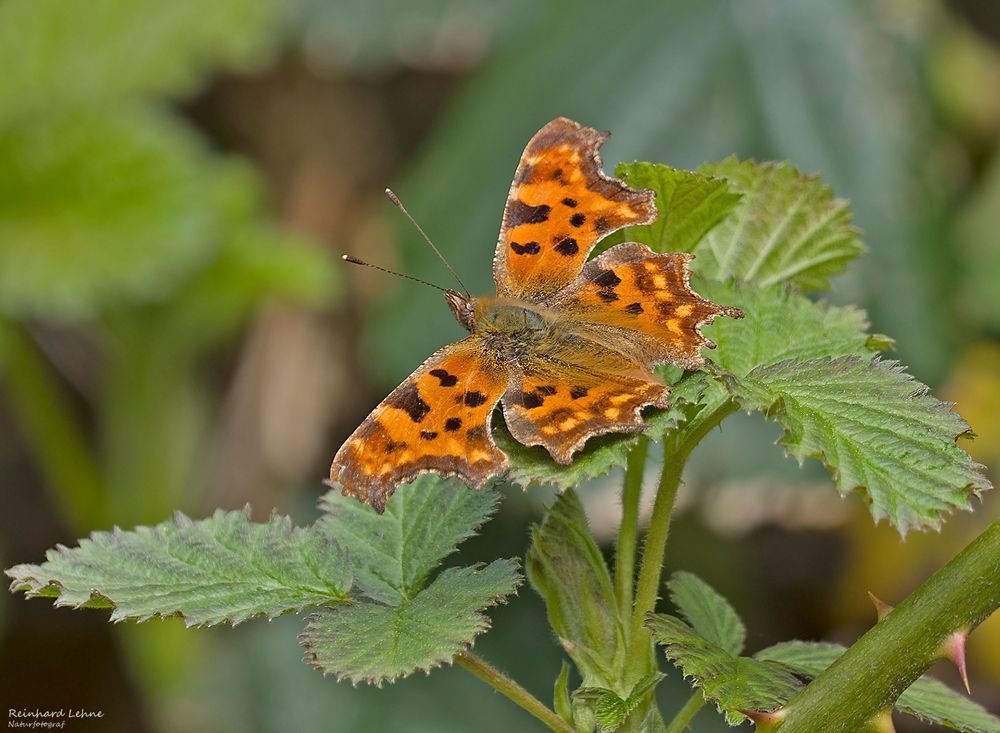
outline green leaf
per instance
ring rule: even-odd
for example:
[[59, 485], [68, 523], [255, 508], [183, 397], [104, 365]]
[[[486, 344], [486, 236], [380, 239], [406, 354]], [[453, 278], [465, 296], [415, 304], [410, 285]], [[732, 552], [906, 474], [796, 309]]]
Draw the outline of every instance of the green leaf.
[[737, 655], [742, 652], [746, 636], [746, 629], [735, 610], [727, 600], [701, 579], [689, 572], [680, 571], [674, 573], [667, 583], [671, 600], [695, 631], [707, 640], [713, 642], [730, 654]]
[[326, 535], [334, 537], [350, 556], [357, 586], [367, 597], [345, 607], [324, 611], [312, 617], [300, 640], [307, 651], [306, 660], [323, 671], [354, 682], [365, 681], [378, 684], [450, 661], [457, 653], [470, 647], [474, 637], [489, 627], [489, 621], [481, 612], [515, 590], [520, 581], [515, 560], [498, 560], [485, 567], [448, 568], [426, 586], [429, 573], [495, 511], [499, 495], [491, 491], [474, 491], [461, 484], [426, 474], [394, 492], [381, 516], [366, 504], [331, 490], [320, 502], [326, 514], [316, 523]]
[[110, 112], [76, 111], [0, 130], [0, 310], [14, 317], [41, 316], [68, 319], [86, 316], [110, 302], [160, 299], [181, 279], [212, 255], [225, 231], [216, 203], [219, 199], [256, 195], [257, 182], [243, 166], [212, 164], [190, 132], [163, 114], [131, 106]]
[[179, 513], [170, 521], [132, 531], [95, 532], [74, 550], [60, 546], [47, 552], [47, 561], [41, 565], [18, 565], [5, 572], [13, 579], [11, 590], [24, 590], [27, 596], [53, 597], [57, 606], [112, 607], [112, 621], [131, 619], [141, 621], [156, 617], [182, 616], [186, 626], [236, 624], [261, 615], [271, 618], [288, 612], [345, 601], [352, 581], [346, 557], [330, 539], [311, 529], [295, 528], [287, 518], [273, 515], [267, 523], [251, 523], [249, 508], [236, 512], [217, 511], [210, 519], [194, 521]]
[[970, 431], [967, 423], [947, 405], [928, 394], [928, 388], [910, 377], [897, 362], [850, 356], [803, 361], [789, 360], [754, 369], [745, 378], [728, 380], [733, 395], [744, 409], [761, 411], [786, 428], [780, 443], [797, 459], [818, 458], [833, 472], [840, 494], [857, 491], [865, 497], [876, 522], [886, 517], [903, 535], [912, 528], [938, 527], [944, 515], [956, 508], [969, 509], [969, 498], [991, 487], [978, 466], [955, 441]]
[[559, 495], [541, 525], [532, 527], [532, 543], [525, 560], [527, 575], [533, 587], [545, 601], [550, 623], [580, 672], [585, 686], [611, 688], [617, 677], [612, 671], [624, 650], [622, 621], [618, 618], [616, 601], [610, 574], [601, 552], [590, 534], [583, 508], [573, 489], [569, 489]]
[[772, 364], [788, 359], [808, 359], [823, 356], [840, 356], [848, 354], [870, 357], [872, 344], [867, 332], [868, 324], [865, 312], [852, 306], [842, 307], [814, 302], [802, 295], [780, 285], [763, 288], [747, 287], [696, 278], [695, 288], [703, 297], [742, 309], [745, 315], [743, 319], [722, 318], [702, 329], [717, 345], [717, 349], [705, 351], [705, 355], [716, 365], [737, 376], [743, 376], [756, 366]]
[[787, 668], [774, 662], [732, 655], [717, 644], [703, 637], [681, 620], [665, 614], [649, 614], [646, 624], [656, 641], [664, 646], [666, 656], [680, 668], [685, 678], [691, 678], [707, 699], [715, 703], [731, 725], [735, 725], [746, 718], [739, 710], [771, 711], [780, 707], [803, 685]]
[[695, 252], [699, 256], [698, 271], [719, 280], [734, 278], [764, 287], [779, 283], [792, 283], [808, 289], [827, 289], [829, 277], [844, 270], [847, 263], [866, 250], [859, 238], [846, 201], [834, 199], [831, 190], [815, 176], [805, 176], [789, 163], [758, 163], [729, 157], [724, 161], [702, 165], [699, 173], [728, 179], [731, 191], [744, 195], [734, 212], [710, 232]]
[[663, 673], [655, 672], [647, 675], [640, 679], [625, 700], [612, 690], [596, 687], [581, 687], [576, 691], [575, 696], [580, 699], [588, 701], [592, 704], [599, 730], [609, 732], [617, 730], [625, 721], [628, 716], [642, 703], [644, 698], [649, 694], [664, 677]]
[[430, 572], [465, 539], [473, 535], [478, 527], [490, 517], [497, 507], [499, 495], [490, 490], [474, 491], [456, 481], [446, 481], [428, 473], [395, 491], [381, 516], [360, 500], [343, 496], [337, 491], [328, 492], [321, 501], [321, 507], [327, 514], [318, 521], [318, 526], [336, 540], [350, 555], [357, 585], [372, 599], [385, 603], [398, 604], [420, 592]]
[[740, 200], [740, 194], [729, 192], [725, 179], [714, 178], [653, 163], [636, 162], [617, 165], [616, 174], [634, 188], [655, 190], [659, 218], [650, 225], [627, 228], [605, 239], [595, 251], [595, 255], [619, 242], [634, 241], [646, 244], [656, 252], [692, 252], [708, 231], [720, 223]]
[[[968, 733], [1000, 733], [1000, 719], [960, 693], [952, 690], [939, 681], [924, 675], [900, 695], [895, 704], [896, 709], [930, 723], [941, 725]], [[843, 654], [846, 648], [838, 644], [819, 642], [789, 641], [772, 646], [755, 655], [756, 659], [771, 661], [786, 665], [802, 675], [815, 678]]]
[[52, 109], [84, 104], [95, 105], [139, 94], [173, 94], [193, 92], [207, 75], [221, 65], [235, 69], [248, 68], [263, 61], [268, 46], [276, 39], [278, 3], [271, 0], [216, 0], [210, 4], [192, 0], [173, 0], [167, 4], [150, 0], [90, 0], [82, 4], [60, 0], [8, 0], [0, 4], [0, 67], [5, 70], [0, 89], [0, 126], [15, 117], [36, 113], [48, 114]]
[[458, 653], [469, 648], [474, 637], [489, 628], [489, 620], [481, 611], [497, 603], [514, 590], [519, 581], [516, 561], [501, 558], [483, 567], [449, 568], [441, 573], [429, 586], [394, 605], [386, 605], [372, 601], [360, 600], [352, 604], [321, 611], [310, 618], [299, 640], [306, 651], [305, 661], [324, 672], [355, 683], [363, 681], [378, 685], [406, 676], [419, 669], [426, 671], [449, 661]]
[[[525, 446], [514, 439], [501, 421], [494, 428], [493, 433], [498, 446], [507, 454], [510, 465], [508, 479], [524, 487], [532, 483], [552, 484], [564, 489], [579, 485], [583, 481], [603, 475], [618, 467], [625, 467], [629, 453], [638, 440], [638, 435], [630, 433], [612, 433], [593, 438], [575, 455], [570, 465], [562, 465], [553, 460], [549, 453], [542, 446]], [[672, 405], [667, 409], [647, 408], [643, 415], [646, 425], [645, 434], [654, 440], [661, 439], [665, 433], [675, 428], [691, 416], [711, 381], [704, 372], [680, 373], [684, 375], [672, 388]]]
[[554, 685], [553, 696], [553, 704], [555, 712], [568, 723], [573, 724], [573, 720], [572, 703], [569, 690], [569, 683], [570, 665], [564, 660], [561, 665], [561, 670]]
[[622, 725], [628, 713], [626, 700], [623, 699], [613, 691], [605, 688], [595, 687], [580, 687], [575, 694], [575, 699], [589, 703], [592, 707], [598, 730], [604, 732], [614, 731]]

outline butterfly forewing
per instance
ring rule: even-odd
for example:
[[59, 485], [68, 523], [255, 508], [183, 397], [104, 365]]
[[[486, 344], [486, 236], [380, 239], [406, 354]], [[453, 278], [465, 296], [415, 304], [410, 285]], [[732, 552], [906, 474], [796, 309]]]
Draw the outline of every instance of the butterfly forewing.
[[570, 283], [579, 273], [592, 249], [599, 240], [625, 226], [649, 223], [656, 219], [655, 196], [652, 191], [630, 189], [622, 181], [604, 176], [598, 150], [608, 134], [578, 124], [565, 118], [557, 118], [545, 126], [532, 138], [521, 157], [506, 205], [494, 263], [494, 274], [498, 296], [538, 302]]
[[457, 476], [470, 486], [481, 487], [489, 478], [507, 469], [507, 458], [494, 444], [490, 428], [490, 418], [508, 383], [507, 370], [497, 365], [485, 363], [479, 337], [471, 336], [438, 351], [388, 396], [362, 423], [338, 452], [331, 467], [331, 480], [341, 482], [344, 494], [359, 498], [381, 511], [398, 484], [406, 483], [425, 471]]

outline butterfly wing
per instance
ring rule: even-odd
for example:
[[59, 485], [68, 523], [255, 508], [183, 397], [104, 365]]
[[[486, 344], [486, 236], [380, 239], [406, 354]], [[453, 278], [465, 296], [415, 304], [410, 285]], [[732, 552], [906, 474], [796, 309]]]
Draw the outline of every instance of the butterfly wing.
[[503, 398], [504, 415], [511, 434], [524, 445], [543, 445], [557, 462], [569, 465], [573, 455], [591, 437], [611, 432], [639, 432], [644, 426], [640, 412], [647, 405], [667, 406], [668, 390], [652, 372], [638, 365], [633, 359], [588, 339], [568, 335], [532, 358], [518, 371], [512, 370], [511, 383]]
[[494, 275], [498, 296], [538, 302], [570, 283], [579, 273], [594, 245], [605, 236], [626, 226], [650, 223], [657, 217], [654, 191], [630, 189], [622, 181], [604, 176], [598, 150], [609, 134], [558, 117], [546, 125], [531, 139], [521, 157], [506, 205], [499, 240], [494, 259]]
[[696, 368], [705, 363], [700, 349], [715, 346], [700, 332], [700, 326], [721, 315], [739, 318], [744, 315], [740, 310], [715, 304], [698, 296], [690, 287], [688, 261], [694, 256], [683, 253], [657, 254], [644, 245], [636, 243], [622, 243], [611, 248], [587, 263], [576, 280], [555, 296], [549, 306], [565, 315], [574, 331], [588, 338], [595, 338], [647, 365], [670, 363], [688, 369]]
[[446, 476], [457, 476], [471, 486], [479, 488], [491, 477], [507, 469], [507, 458], [496, 446], [491, 435], [490, 420], [493, 410], [509, 383], [506, 367], [487, 364], [482, 357], [483, 351], [479, 337], [471, 336], [437, 351], [385, 399], [361, 424], [338, 451], [331, 466], [331, 480], [341, 482], [343, 493], [363, 500], [380, 512], [398, 484], [409, 482], [421, 473], [430, 471]]

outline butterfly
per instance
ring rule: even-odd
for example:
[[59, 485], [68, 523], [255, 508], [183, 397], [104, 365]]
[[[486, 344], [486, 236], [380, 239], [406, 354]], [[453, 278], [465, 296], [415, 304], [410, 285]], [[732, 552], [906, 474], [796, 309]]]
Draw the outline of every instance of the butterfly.
[[449, 308], [470, 335], [437, 351], [374, 409], [337, 452], [331, 467], [330, 480], [340, 482], [344, 494], [359, 498], [381, 512], [396, 487], [425, 472], [457, 477], [476, 489], [508, 469], [508, 458], [493, 441], [491, 420], [500, 402], [507, 428], [515, 439], [526, 446], [543, 446], [557, 463], [568, 464], [591, 436], [643, 430], [642, 409], [668, 406], [669, 389], [652, 369], [663, 362], [691, 370], [703, 364], [701, 348], [714, 346], [699, 330], [717, 316], [743, 317], [741, 311], [709, 302], [690, 290], [688, 262], [694, 256], [686, 253], [658, 254], [639, 242], [618, 243], [588, 262], [589, 254], [602, 238], [625, 227], [652, 223], [658, 217], [654, 190], [637, 190], [604, 174], [598, 150], [609, 134], [559, 117], [538, 130], [523, 152], [507, 200], [493, 263], [496, 297], [473, 297], [449, 289], [445, 295]]

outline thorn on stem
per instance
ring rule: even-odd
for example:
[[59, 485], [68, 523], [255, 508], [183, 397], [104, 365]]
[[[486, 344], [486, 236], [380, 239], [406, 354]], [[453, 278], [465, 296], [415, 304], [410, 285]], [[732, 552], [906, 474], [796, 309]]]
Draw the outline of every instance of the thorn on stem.
[[786, 717], [787, 713], [786, 708], [778, 708], [777, 710], [771, 711], [757, 711], [740, 709], [739, 712], [754, 722], [755, 726], [755, 730], [759, 733], [774, 730], [781, 721]]
[[945, 639], [939, 650], [939, 658], [947, 659], [951, 661], [957, 668], [964, 686], [968, 694], [971, 694], [967, 673], [966, 658], [966, 642], [969, 632], [968, 628], [961, 628]]
[[894, 607], [884, 602], [869, 591], [868, 595], [872, 602], [877, 613], [878, 621], [880, 621], [892, 611]]
[[877, 713], [868, 723], [863, 730], [873, 733], [895, 733], [895, 729], [892, 717], [892, 706]]

